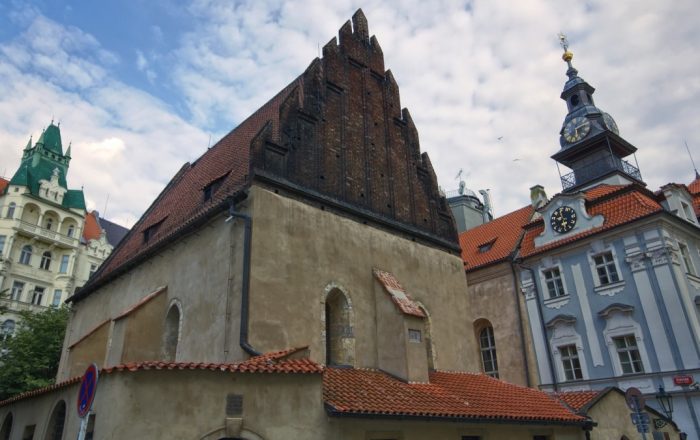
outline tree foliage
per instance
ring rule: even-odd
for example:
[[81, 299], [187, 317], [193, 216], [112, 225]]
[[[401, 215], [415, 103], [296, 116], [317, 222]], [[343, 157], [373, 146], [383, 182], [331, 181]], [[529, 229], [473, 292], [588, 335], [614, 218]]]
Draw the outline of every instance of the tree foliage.
[[3, 344], [2, 348], [4, 353], [0, 361], [0, 400], [4, 400], [12, 395], [53, 384], [56, 376], [69, 314], [69, 310], [66, 306], [59, 308], [51, 308], [39, 313], [25, 312], [20, 312], [21, 320], [14, 337], [8, 338]]

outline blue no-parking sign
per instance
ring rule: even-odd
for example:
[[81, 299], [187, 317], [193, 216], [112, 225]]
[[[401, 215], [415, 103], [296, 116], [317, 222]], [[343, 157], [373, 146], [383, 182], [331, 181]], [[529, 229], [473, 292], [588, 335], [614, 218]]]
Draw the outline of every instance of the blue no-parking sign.
[[98, 366], [93, 362], [86, 370], [82, 378], [77, 401], [77, 410], [80, 418], [84, 418], [89, 412], [92, 406], [94, 400], [98, 378]]

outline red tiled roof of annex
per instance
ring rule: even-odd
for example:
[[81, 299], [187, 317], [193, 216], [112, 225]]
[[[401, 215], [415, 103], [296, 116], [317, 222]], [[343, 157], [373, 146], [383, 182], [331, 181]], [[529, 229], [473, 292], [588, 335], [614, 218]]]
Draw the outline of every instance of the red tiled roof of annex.
[[5, 178], [0, 178], [0, 194], [2, 194], [5, 190], [9, 184], [9, 181], [4, 179]]
[[588, 213], [593, 216], [601, 214], [604, 218], [604, 222], [601, 226], [576, 234], [558, 240], [536, 248], [533, 240], [544, 231], [544, 221], [540, 219], [525, 226], [526, 230], [521, 245], [520, 253], [521, 257], [528, 257], [552, 249], [645, 217], [660, 212], [664, 209], [661, 205], [649, 191], [635, 184], [623, 185], [608, 185], [604, 184], [586, 191], [586, 205]]
[[[94, 286], [99, 285], [111, 274], [127, 263], [175, 234], [225, 201], [228, 197], [249, 185], [249, 153], [251, 141], [270, 122], [273, 138], [278, 139], [280, 105], [294, 90], [301, 79], [297, 78], [274, 97], [224, 137], [194, 162], [185, 164], [172, 179], [161, 193], [84, 288], [90, 289]], [[203, 189], [214, 181], [224, 177], [208, 202], [203, 200]], [[157, 225], [149, 236], [148, 242], [144, 242], [144, 230]]]
[[[120, 372], [132, 372], [144, 370], [205, 370], [235, 373], [279, 373], [302, 374], [321, 374], [324, 370], [323, 366], [305, 357], [297, 358], [291, 357], [304, 351], [308, 347], [299, 347], [276, 352], [272, 352], [253, 357], [243, 362], [237, 363], [210, 363], [149, 361], [128, 363], [102, 368], [99, 374], [112, 374]], [[65, 381], [34, 390], [22, 393], [0, 402], [0, 407], [17, 401], [47, 393], [57, 389], [61, 389], [81, 381], [81, 377], [74, 377]]]
[[97, 220], [95, 210], [86, 214], [83, 229], [83, 238], [87, 241], [94, 239], [99, 239], [101, 234], [101, 229]]
[[325, 403], [330, 406], [332, 412], [339, 414], [430, 417], [481, 420], [496, 420], [520, 422], [559, 422], [565, 424], [583, 424], [587, 419], [574, 413], [553, 397], [541, 391], [507, 383], [482, 374], [472, 373], [435, 371], [430, 373], [429, 383], [406, 383], [378, 370], [359, 369], [327, 368], [324, 374], [323, 394]]
[[688, 185], [688, 190], [692, 197], [694, 210], [697, 216], [700, 216], [700, 177], [699, 176]]
[[566, 404], [573, 409], [578, 412], [579, 411], [595, 399], [602, 391], [594, 391], [588, 390], [586, 391], [577, 391], [563, 392], [552, 394], [557, 398]]
[[[504, 260], [513, 252], [518, 244], [523, 233], [522, 227], [529, 222], [533, 214], [533, 207], [529, 205], [524, 207], [460, 234], [459, 238], [465, 270], [469, 271]], [[490, 248], [486, 248], [482, 251], [479, 249], [490, 244]]]

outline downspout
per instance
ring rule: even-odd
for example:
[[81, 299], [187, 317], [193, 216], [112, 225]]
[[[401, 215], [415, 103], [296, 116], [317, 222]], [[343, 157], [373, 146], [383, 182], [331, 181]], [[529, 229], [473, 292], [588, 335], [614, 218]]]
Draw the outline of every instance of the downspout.
[[527, 353], [528, 349], [525, 338], [524, 331], [529, 331], [529, 329], [523, 329], [523, 323], [522, 312], [520, 308], [519, 299], [519, 290], [515, 267], [511, 263], [511, 270], [513, 275], [514, 293], [515, 305], [517, 313], [521, 346], [523, 350], [523, 358], [525, 370], [526, 380], [526, 386], [531, 387], [528, 355]]
[[516, 263], [518, 267], [529, 271], [532, 277], [533, 283], [533, 287], [535, 291], [535, 297], [537, 305], [540, 323], [545, 341], [544, 341], [547, 354], [548, 362], [551, 373], [554, 391], [558, 391], [558, 384], [556, 375], [556, 371], [554, 367], [552, 354], [550, 345], [547, 339], [547, 330], [543, 318], [544, 318], [542, 306], [539, 300], [540, 296], [536, 281], [534, 270], [531, 268], [518, 263]]
[[227, 223], [234, 219], [241, 219], [244, 223], [244, 238], [243, 261], [242, 286], [241, 299], [240, 328], [240, 347], [247, 353], [252, 356], [257, 356], [262, 354], [248, 343], [249, 313], [249, 299], [250, 277], [251, 248], [252, 226], [252, 220], [249, 215], [235, 211], [235, 203], [232, 198], [229, 202], [229, 208], [228, 212], [229, 216], [226, 220]]

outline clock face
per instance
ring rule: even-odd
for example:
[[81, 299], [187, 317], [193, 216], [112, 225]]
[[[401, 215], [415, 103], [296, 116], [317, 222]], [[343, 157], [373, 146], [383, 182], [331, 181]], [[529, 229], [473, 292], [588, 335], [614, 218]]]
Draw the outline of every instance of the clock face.
[[550, 218], [550, 223], [554, 231], [558, 233], [565, 233], [572, 230], [576, 224], [577, 220], [577, 215], [574, 209], [568, 206], [561, 206], [553, 212]]
[[603, 115], [603, 120], [605, 124], [606, 127], [611, 131], [616, 134], [620, 134], [617, 126], [614, 120], [609, 114], [605, 113]]
[[565, 126], [563, 130], [563, 136], [565, 140], [569, 143], [573, 143], [578, 141], [584, 138], [590, 132], [591, 126], [590, 122], [587, 118], [583, 117], [577, 117], [570, 120]]

